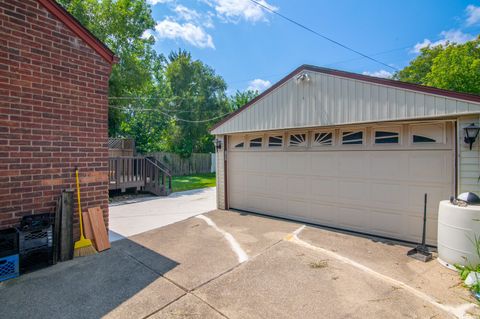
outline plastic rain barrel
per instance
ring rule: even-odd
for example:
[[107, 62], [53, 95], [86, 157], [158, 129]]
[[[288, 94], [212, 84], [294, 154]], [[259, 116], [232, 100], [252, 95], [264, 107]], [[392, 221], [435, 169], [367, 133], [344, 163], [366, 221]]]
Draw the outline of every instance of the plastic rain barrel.
[[468, 264], [477, 265], [480, 261], [475, 249], [474, 240], [475, 236], [480, 239], [480, 206], [476, 205], [471, 205], [464, 207], [453, 205], [448, 200], [440, 201], [438, 215], [438, 261], [443, 265], [451, 269], [455, 270], [454, 264], [464, 265]]

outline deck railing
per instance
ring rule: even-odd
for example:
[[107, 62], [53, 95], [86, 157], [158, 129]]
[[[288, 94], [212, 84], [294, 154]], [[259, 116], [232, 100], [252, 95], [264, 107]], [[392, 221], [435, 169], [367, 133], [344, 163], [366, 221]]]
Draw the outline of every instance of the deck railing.
[[171, 184], [171, 174], [165, 166], [154, 159], [141, 156], [134, 156], [130, 157], [111, 157], [109, 160], [109, 190], [119, 190], [123, 192], [128, 188], [133, 188], [150, 192], [157, 195], [166, 195], [170, 194], [172, 189]]

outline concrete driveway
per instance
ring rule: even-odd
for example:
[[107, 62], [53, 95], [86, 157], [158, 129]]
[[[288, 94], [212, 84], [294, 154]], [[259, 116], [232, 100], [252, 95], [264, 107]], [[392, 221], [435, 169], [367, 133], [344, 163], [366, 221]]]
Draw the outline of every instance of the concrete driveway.
[[109, 218], [110, 240], [113, 241], [177, 222], [199, 214], [216, 209], [216, 192], [214, 187], [173, 193], [167, 197], [149, 196], [117, 202], [110, 205], [109, 210]]
[[111, 250], [95, 256], [80, 258], [0, 284], [0, 302], [4, 317], [70, 318], [285, 318], [477, 318], [480, 313], [469, 293], [461, 285], [456, 273], [443, 267], [436, 260], [424, 263], [405, 257], [409, 247], [365, 237], [361, 237], [282, 220], [231, 211], [214, 211], [114, 242]]

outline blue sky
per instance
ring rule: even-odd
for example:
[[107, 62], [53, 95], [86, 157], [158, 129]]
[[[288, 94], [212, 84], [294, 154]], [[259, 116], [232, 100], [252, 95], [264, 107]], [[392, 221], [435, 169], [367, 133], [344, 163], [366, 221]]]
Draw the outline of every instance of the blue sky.
[[[180, 48], [190, 51], [195, 59], [199, 59], [214, 68], [228, 83], [229, 93], [250, 88], [263, 90], [303, 63], [386, 77], [394, 70], [363, 58], [316, 36], [264, 10], [248, 0], [146, 0], [151, 6], [157, 24], [154, 30], [148, 31], [144, 36], [154, 36], [156, 40], [155, 49], [164, 54]], [[459, 43], [474, 39], [480, 32], [480, 1], [442, 0], [405, 0], [399, 1], [359, 0], [256, 0], [270, 8], [352, 48], [376, 58], [399, 70], [416, 56], [419, 47], [429, 44], [434, 45], [448, 40]]]

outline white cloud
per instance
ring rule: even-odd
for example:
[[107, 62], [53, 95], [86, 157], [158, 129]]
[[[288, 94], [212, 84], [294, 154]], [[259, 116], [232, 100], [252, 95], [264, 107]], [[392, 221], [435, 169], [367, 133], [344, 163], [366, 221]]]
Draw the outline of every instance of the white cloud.
[[200, 18], [200, 15], [196, 10], [188, 8], [182, 5], [178, 5], [173, 9], [179, 16], [179, 17], [184, 19], [185, 20], [189, 21], [196, 20]]
[[475, 38], [470, 34], [464, 33], [459, 30], [452, 30], [446, 31], [442, 31], [440, 34], [442, 38], [437, 41], [433, 42], [428, 39], [424, 39], [423, 41], [416, 44], [411, 52], [419, 53], [421, 49], [428, 46], [432, 46], [445, 45], [448, 43], [453, 43], [462, 44]]
[[147, 0], [147, 3], [151, 5], [161, 4], [166, 3], [172, 2], [174, 0]]
[[[224, 19], [226, 21], [236, 23], [243, 19], [250, 22], [267, 21], [266, 15], [267, 11], [263, 8], [248, 0], [212, 0], [208, 1], [203, 1], [215, 9], [220, 18]], [[257, 0], [260, 4], [272, 10], [276, 11], [278, 8], [271, 5], [264, 0]]]
[[155, 37], [153, 31], [151, 30], [145, 30], [142, 35], [141, 38], [144, 39], [148, 39], [152, 36]]
[[385, 70], [381, 70], [373, 72], [366, 71], [362, 73], [365, 75], [382, 78], [390, 78], [394, 75], [392, 73]]
[[182, 24], [175, 21], [167, 17], [165, 20], [158, 22], [155, 27], [156, 33], [157, 38], [162, 39], [180, 39], [194, 46], [201, 48], [215, 48], [211, 35], [205, 32], [205, 30], [201, 27], [189, 22]]
[[271, 82], [267, 80], [257, 79], [255, 79], [249, 82], [249, 87], [248, 85], [247, 90], [259, 91], [260, 92], [264, 91], [266, 89], [271, 86]]
[[480, 23], [480, 7], [474, 6], [476, 5], [468, 5], [465, 10], [467, 14], [466, 24], [469, 26], [474, 25]]
[[191, 9], [182, 5], [178, 5], [172, 10], [177, 14], [177, 18], [188, 22], [192, 22], [199, 25], [202, 25], [207, 28], [213, 28], [214, 26], [212, 18], [213, 14], [212, 12], [208, 12], [205, 14], [200, 13], [193, 9]]

